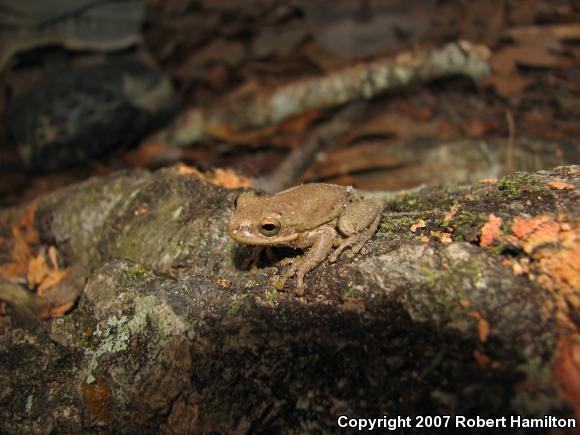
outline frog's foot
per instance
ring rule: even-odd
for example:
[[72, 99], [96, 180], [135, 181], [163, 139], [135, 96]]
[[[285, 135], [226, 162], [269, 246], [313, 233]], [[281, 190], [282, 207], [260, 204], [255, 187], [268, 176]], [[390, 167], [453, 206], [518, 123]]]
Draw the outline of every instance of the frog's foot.
[[304, 295], [304, 287], [303, 280], [304, 274], [299, 269], [297, 273], [298, 266], [295, 261], [282, 276], [278, 280], [275, 285], [277, 290], [282, 290], [286, 282], [296, 273], [296, 286], [294, 290], [295, 295], [300, 297]]
[[305, 292], [304, 291], [304, 282], [303, 284], [304, 273], [303, 273], [299, 271], [296, 274], [296, 286], [294, 290], [295, 295], [299, 297], [300, 297], [304, 296]]
[[286, 266], [292, 264], [292, 263], [297, 260], [295, 258], [287, 257], [288, 258], [284, 258], [277, 263], [282, 266]]
[[281, 277], [278, 280], [275, 285], [276, 289], [281, 290], [282, 290], [285, 284], [288, 280], [290, 278], [295, 274], [298, 267], [297, 261], [294, 261]]
[[328, 258], [329, 262], [335, 262], [343, 251], [345, 249], [358, 242], [359, 242], [358, 237], [361, 234], [357, 234], [349, 237], [341, 241], [333, 252]]

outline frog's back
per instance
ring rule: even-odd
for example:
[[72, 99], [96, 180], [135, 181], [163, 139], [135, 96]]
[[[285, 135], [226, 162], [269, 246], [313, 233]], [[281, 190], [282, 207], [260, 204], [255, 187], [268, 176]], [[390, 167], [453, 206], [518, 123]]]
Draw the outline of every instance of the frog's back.
[[349, 191], [347, 187], [338, 185], [319, 183], [311, 183], [293, 187], [281, 192], [272, 197], [271, 205], [273, 210], [286, 216], [286, 223], [289, 225], [294, 225], [306, 228], [315, 228], [328, 222], [339, 216], [343, 209]]

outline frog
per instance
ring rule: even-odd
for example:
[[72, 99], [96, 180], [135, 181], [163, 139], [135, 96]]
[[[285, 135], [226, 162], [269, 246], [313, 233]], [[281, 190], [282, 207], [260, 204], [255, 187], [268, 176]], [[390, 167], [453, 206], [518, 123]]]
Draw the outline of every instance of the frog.
[[260, 195], [250, 192], [241, 193], [236, 200], [235, 209], [228, 223], [228, 231], [231, 238], [240, 244], [254, 246], [259, 248], [286, 247], [300, 249], [304, 252], [303, 256], [288, 260], [290, 265], [275, 284], [276, 289], [282, 290], [289, 279], [296, 275], [295, 293], [299, 296], [304, 296], [304, 278], [306, 274], [320, 265], [327, 259], [331, 263], [335, 262], [344, 251], [346, 257], [355, 256], [375, 233], [379, 225], [383, 209], [383, 203], [376, 199], [366, 198], [351, 186], [345, 186], [322, 183], [309, 183], [296, 186], [272, 195]]

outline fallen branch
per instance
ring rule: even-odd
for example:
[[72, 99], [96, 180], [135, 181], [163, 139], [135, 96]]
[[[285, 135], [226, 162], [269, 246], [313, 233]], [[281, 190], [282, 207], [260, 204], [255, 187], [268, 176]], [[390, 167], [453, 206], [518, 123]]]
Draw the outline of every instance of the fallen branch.
[[195, 107], [185, 111], [169, 128], [159, 133], [152, 139], [176, 146], [185, 146], [199, 141], [208, 136], [227, 138], [236, 132], [241, 132], [276, 124], [288, 118], [309, 110], [322, 109], [341, 105], [354, 100], [369, 99], [390, 89], [401, 87], [417, 81], [424, 82], [447, 76], [463, 75], [476, 79], [484, 76], [490, 72], [488, 61], [490, 53], [486, 46], [472, 44], [465, 41], [458, 41], [439, 48], [401, 53], [393, 58], [381, 59], [345, 68], [321, 77], [305, 79], [268, 89], [260, 89], [250, 95], [237, 93], [229, 96], [209, 108]]

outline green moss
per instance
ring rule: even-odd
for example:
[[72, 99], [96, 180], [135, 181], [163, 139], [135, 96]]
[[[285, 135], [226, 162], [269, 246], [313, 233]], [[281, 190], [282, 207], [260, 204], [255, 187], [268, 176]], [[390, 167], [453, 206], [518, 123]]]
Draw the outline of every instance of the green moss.
[[131, 267], [132, 268], [126, 269], [123, 271], [130, 277], [134, 279], [143, 278], [141, 277], [149, 276], [153, 275], [153, 273], [142, 265], [140, 264], [136, 264]]
[[26, 409], [27, 413], [30, 413], [30, 410], [31, 412], [34, 401], [34, 397], [33, 395], [29, 395], [27, 398], [26, 405]]
[[[556, 398], [555, 389], [551, 364], [542, 361], [540, 357], [531, 357], [523, 364], [517, 367], [533, 382], [529, 383], [523, 382], [517, 387], [514, 398], [512, 402], [514, 406], [519, 412], [534, 416], [542, 416], [559, 409], [565, 409], [565, 404]], [[533, 388], [529, 387], [533, 384]]]
[[451, 221], [455, 227], [453, 238], [456, 240], [475, 241], [479, 236], [482, 228], [488, 220], [487, 214], [480, 212], [475, 212], [463, 210]]
[[501, 228], [501, 230], [502, 234], [506, 235], [510, 233], [511, 229], [511, 224], [508, 222], [504, 222]]
[[419, 375], [418, 379], [421, 380], [426, 376], [436, 370], [440, 366], [443, 361], [447, 351], [444, 346], [438, 350], [438, 352], [432, 355], [432, 357], [426, 367], [422, 371]]
[[247, 295], [237, 295], [232, 298], [232, 301], [229, 306], [228, 306], [226, 311], [228, 315], [232, 316], [236, 315], [245, 303], [245, 298], [246, 300]]
[[504, 177], [499, 181], [498, 186], [498, 190], [502, 193], [509, 196], [513, 196], [519, 194], [522, 190], [537, 191], [541, 190], [542, 186], [539, 180], [529, 174], [523, 175], [513, 175]]
[[411, 226], [422, 219], [427, 221], [432, 218], [430, 212], [422, 212], [412, 215], [404, 215], [398, 216], [395, 214], [389, 217], [387, 221], [380, 224], [379, 237], [390, 238], [394, 236], [398, 237], [400, 239], [408, 239], [414, 236], [410, 231]]
[[379, 235], [390, 236], [394, 234], [395, 232], [395, 227], [392, 222], [386, 222], [380, 224]]
[[353, 287], [347, 287], [341, 296], [341, 299], [344, 303], [344, 301], [358, 299], [358, 294]]
[[273, 301], [276, 297], [278, 293], [278, 290], [275, 288], [266, 291], [266, 296], [268, 300]]
[[483, 226], [487, 221], [487, 217], [485, 213], [477, 212], [473, 212], [464, 210], [459, 213], [457, 217], [453, 220], [455, 224], [460, 225], [479, 226]]
[[[447, 313], [452, 320], [465, 320], [469, 309], [463, 307], [461, 303], [464, 298], [463, 288], [465, 287], [465, 280], [473, 284], [477, 281], [481, 272], [479, 267], [469, 262], [460, 262], [440, 270], [425, 268], [421, 269], [424, 279], [424, 285], [432, 289], [432, 297], [434, 302], [443, 308], [443, 311]], [[466, 319], [473, 321], [470, 317]]]

